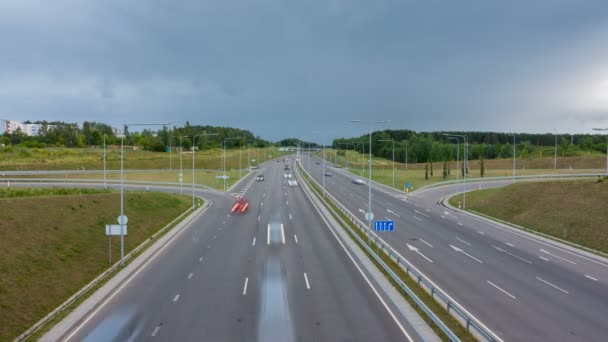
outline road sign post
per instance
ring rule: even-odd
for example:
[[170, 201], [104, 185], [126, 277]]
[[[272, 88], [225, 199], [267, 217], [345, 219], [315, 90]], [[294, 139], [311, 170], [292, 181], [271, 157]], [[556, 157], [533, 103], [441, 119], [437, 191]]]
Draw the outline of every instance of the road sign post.
[[393, 231], [394, 231], [394, 221], [388, 220], [384, 220], [386, 221], [374, 221], [374, 229], [376, 232]]

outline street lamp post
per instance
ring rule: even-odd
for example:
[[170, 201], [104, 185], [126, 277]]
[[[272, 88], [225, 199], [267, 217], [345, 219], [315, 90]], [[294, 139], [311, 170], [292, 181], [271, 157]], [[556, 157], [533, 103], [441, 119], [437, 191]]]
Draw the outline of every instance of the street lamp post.
[[395, 188], [395, 153], [394, 155], [395, 149], [394, 151], [395, 143], [394, 145], [395, 141], [392, 139], [387, 139], [385, 140], [380, 140], [378, 141], [385, 142], [392, 142], [392, 187]]
[[126, 131], [129, 126], [165, 126], [171, 123], [166, 123], [164, 124], [124, 124], [124, 128], [121, 137], [121, 156], [120, 187], [120, 212], [119, 223], [121, 227], [121, 255], [120, 266], [124, 266], [124, 230], [126, 222], [124, 214], [124, 139]]
[[106, 134], [104, 134], [103, 137], [103, 163], [104, 181], [104, 189], [107, 188], [106, 168]]
[[557, 163], [556, 164], [557, 152], [557, 134], [555, 128], [554, 131], [554, 136], [555, 140], [554, 147], [554, 169], [556, 169]]
[[[226, 141], [231, 140], [239, 140], [243, 138], [241, 137], [230, 137], [232, 138], [227, 138], [223, 140], [223, 175], [222, 175], [224, 186], [223, 185], [224, 192], [226, 189], [226, 176], [227, 178], [226, 171], [226, 149], [225, 144], [226, 146]], [[258, 166], [259, 164], [259, 159], [258, 161]]]
[[180, 193], [183, 193], [183, 170], [182, 153], [183, 155], [182, 139], [188, 136], [180, 136], [180, 145], [179, 149], [180, 163], [180, 172], [179, 177], [180, 189]]
[[512, 180], [513, 184], [515, 180], [516, 166], [516, 140], [515, 142], [516, 136], [517, 135], [513, 134], [513, 163]]
[[405, 144], [406, 142], [405, 160], [405, 168], [408, 169], [408, 142], [406, 139]]
[[452, 137], [448, 136], [448, 139], [453, 140], [455, 140], [457, 143], [457, 156], [456, 175], [457, 185], [459, 182], [459, 174], [460, 170], [459, 161], [459, 138], [457, 137]]
[[464, 143], [464, 159], [463, 164], [464, 168], [463, 177], [463, 209], [466, 209], [466, 183], [468, 167], [468, 136], [466, 135], [448, 134], [443, 134], [441, 135], [452, 137], [458, 137], [463, 139]]
[[369, 149], [368, 172], [369, 172], [368, 177], [368, 211], [366, 214], [366, 218], [368, 222], [368, 227], [369, 235], [368, 242], [371, 242], [371, 234], [372, 226], [371, 228], [373, 218], [372, 207], [371, 195], [372, 191], [372, 123], [389, 123], [392, 121], [371, 121], [353, 120], [349, 120], [349, 122], [357, 123], [361, 123], [368, 124], [369, 134]]
[[195, 197], [194, 193], [195, 185], [195, 152], [196, 148], [195, 139], [198, 136], [216, 136], [219, 134], [215, 133], [200, 133], [202, 134], [197, 134], [192, 136], [192, 176], [191, 174], [192, 180], [192, 206], [194, 209], [195, 203]]
[[[608, 139], [607, 140], [607, 144], [606, 155], [607, 153], [606, 160], [606, 175], [608, 178]], [[598, 131], [608, 131], [608, 128], [593, 128], [593, 130]], [[608, 138], [608, 136], [606, 137]]]

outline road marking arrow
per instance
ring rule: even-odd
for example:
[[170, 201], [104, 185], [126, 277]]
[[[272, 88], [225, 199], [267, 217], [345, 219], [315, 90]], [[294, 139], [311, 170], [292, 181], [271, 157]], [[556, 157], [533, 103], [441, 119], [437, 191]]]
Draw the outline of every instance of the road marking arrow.
[[502, 253], [505, 253], [511, 256], [529, 264], [531, 264], [533, 263], [523, 258], [513, 254], [506, 250], [500, 247], [494, 245], [490, 245], [498, 251]]
[[433, 261], [420, 252], [418, 248], [409, 244], [406, 244], [409, 250], [417, 253], [431, 263], [433, 263]]
[[454, 246], [450, 244], [450, 246], [454, 251], [462, 253], [467, 256], [476, 261], [483, 264], [483, 261], [480, 260], [465, 252], [465, 251], [458, 247]]

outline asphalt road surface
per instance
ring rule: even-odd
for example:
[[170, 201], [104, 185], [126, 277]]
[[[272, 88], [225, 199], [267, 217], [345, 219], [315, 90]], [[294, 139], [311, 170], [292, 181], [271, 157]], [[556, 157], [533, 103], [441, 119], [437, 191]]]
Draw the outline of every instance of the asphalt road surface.
[[[445, 197], [462, 191], [461, 184], [426, 190], [406, 196], [402, 192], [377, 186], [372, 191], [372, 211], [378, 220], [390, 219], [395, 222], [395, 231], [378, 233], [382, 238], [501, 338], [507, 341], [605, 341], [608, 334], [608, 264], [525, 236], [456, 212], [437, 203]], [[364, 222], [368, 203], [368, 186], [353, 184], [352, 179], [357, 177], [341, 169], [328, 168], [333, 176], [325, 177], [326, 189]], [[321, 184], [323, 176], [323, 161], [313, 156], [310, 165], [312, 176]], [[469, 190], [492, 186], [503, 186], [510, 183], [505, 181], [486, 184], [469, 184]], [[302, 155], [302, 165], [308, 169], [308, 155]]]
[[254, 173], [264, 173], [265, 181], [248, 183], [252, 186], [237, 190], [249, 198], [249, 212], [242, 214], [231, 214], [232, 197], [215, 192], [205, 192], [205, 196], [213, 201], [212, 207], [195, 221], [102, 305], [66, 336], [71, 341], [147, 340], [153, 341], [407, 341], [406, 332], [415, 340], [420, 340], [391, 304], [383, 304], [328, 229], [300, 187], [287, 187], [282, 163], [272, 162]]

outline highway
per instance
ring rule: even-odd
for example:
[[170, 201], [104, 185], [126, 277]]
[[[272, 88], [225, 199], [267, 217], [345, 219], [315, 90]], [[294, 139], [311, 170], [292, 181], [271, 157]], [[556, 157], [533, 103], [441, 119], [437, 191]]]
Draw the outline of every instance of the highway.
[[[507, 341], [605, 341], [608, 334], [608, 264], [600, 258], [589, 258], [582, 254], [570, 252], [555, 246], [458, 213], [439, 204], [444, 197], [462, 191], [461, 184], [433, 189], [428, 189], [405, 196], [402, 192], [375, 185], [372, 194], [372, 209], [377, 219], [389, 219], [395, 222], [395, 232], [380, 232], [379, 236], [413, 264], [453, 298], [501, 338]], [[326, 170], [333, 175], [325, 177], [326, 189], [363, 222], [368, 200], [368, 186], [353, 184], [352, 179], [357, 177], [341, 169], [331, 168], [327, 162]], [[310, 165], [312, 176], [322, 185], [323, 163], [320, 158], [302, 155], [302, 164], [306, 169]], [[482, 187], [507, 185], [505, 181], [482, 185]], [[468, 190], [478, 189], [479, 184], [470, 184]]]
[[376, 293], [375, 282], [366, 283], [360, 271], [339, 244], [300, 187], [287, 187], [282, 164], [271, 162], [248, 177], [252, 180], [257, 173], [265, 173], [265, 182], [252, 182], [238, 190], [249, 198], [249, 212], [242, 214], [230, 214], [233, 197], [215, 192], [203, 192], [213, 203], [206, 213], [200, 216], [171, 243], [89, 315], [64, 338], [69, 341], [141, 340], [165, 341], [380, 341], [421, 340], [391, 303], [383, 304]]

